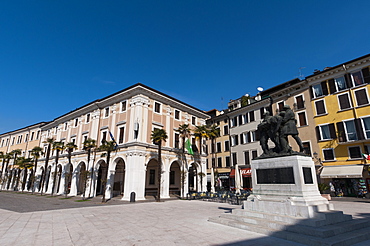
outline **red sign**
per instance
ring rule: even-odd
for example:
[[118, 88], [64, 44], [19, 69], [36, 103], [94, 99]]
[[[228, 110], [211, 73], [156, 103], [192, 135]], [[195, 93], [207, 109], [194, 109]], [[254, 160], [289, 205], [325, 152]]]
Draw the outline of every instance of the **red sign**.
[[[240, 169], [241, 171], [242, 176], [245, 177], [251, 177], [251, 168], [246, 168], [244, 169]], [[232, 169], [230, 175], [230, 177], [235, 177], [235, 169]]]

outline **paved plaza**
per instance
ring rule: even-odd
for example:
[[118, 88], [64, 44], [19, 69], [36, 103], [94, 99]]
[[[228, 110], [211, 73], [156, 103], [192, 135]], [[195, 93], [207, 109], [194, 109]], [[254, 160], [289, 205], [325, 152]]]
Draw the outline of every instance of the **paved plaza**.
[[[83, 202], [77, 201], [81, 198], [60, 199], [63, 197], [55, 197], [7, 192], [0, 192], [0, 245], [108, 245], [259, 245], [271, 245], [278, 246], [301, 245], [295, 243], [276, 238], [213, 223], [206, 221], [210, 217], [217, 216], [223, 213], [230, 213], [231, 210], [241, 206], [220, 203], [192, 200], [166, 200], [159, 203], [152, 201], [131, 203], [118, 200], [112, 200], [105, 204], [101, 204], [98, 198]], [[352, 214], [354, 218], [370, 218], [370, 203], [369, 199], [336, 198], [333, 202], [336, 209], [341, 210], [348, 214]], [[358, 246], [370, 245], [370, 241], [356, 244]]]

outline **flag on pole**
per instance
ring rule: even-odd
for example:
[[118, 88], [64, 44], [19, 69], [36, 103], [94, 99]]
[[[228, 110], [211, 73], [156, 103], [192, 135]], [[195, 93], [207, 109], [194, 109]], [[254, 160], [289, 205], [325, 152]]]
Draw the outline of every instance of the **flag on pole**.
[[367, 160], [370, 160], [370, 155], [362, 153], [363, 157]]
[[190, 139], [187, 139], [185, 143], [185, 146], [189, 154], [194, 155], [194, 154], [191, 143], [190, 144]]
[[109, 134], [111, 138], [115, 145], [114, 148], [117, 149], [118, 147], [118, 145], [112, 133], [111, 132], [110, 130], [109, 133]]

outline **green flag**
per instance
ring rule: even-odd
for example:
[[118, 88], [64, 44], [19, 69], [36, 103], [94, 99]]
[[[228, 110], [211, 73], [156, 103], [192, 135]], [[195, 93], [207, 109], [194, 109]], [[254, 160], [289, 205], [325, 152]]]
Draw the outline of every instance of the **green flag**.
[[190, 144], [190, 139], [187, 139], [185, 143], [185, 146], [189, 154], [194, 155], [194, 154], [191, 143]]

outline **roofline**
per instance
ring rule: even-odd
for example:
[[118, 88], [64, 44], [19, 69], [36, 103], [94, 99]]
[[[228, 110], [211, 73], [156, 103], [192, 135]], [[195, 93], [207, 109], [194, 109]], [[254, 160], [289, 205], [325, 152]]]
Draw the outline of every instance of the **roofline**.
[[23, 130], [29, 128], [31, 128], [37, 125], [40, 125], [40, 127], [48, 123], [51, 123], [49, 122], [40, 122], [38, 123], [37, 123], [24, 127], [14, 130], [10, 131], [0, 134], [0, 136], [3, 135], [11, 134], [12, 133]]

